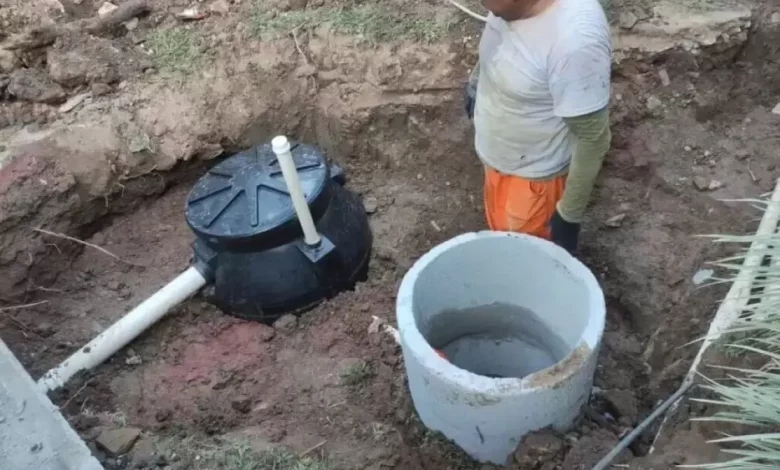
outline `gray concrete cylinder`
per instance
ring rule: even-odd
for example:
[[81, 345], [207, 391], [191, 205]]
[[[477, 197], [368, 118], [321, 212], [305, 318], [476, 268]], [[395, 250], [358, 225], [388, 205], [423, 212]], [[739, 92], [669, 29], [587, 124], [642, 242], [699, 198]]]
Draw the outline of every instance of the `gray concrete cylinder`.
[[[525, 235], [496, 232], [481, 232], [461, 235], [436, 247], [419, 259], [404, 277], [397, 297], [396, 312], [404, 360], [412, 399], [421, 419], [428, 428], [441, 432], [477, 460], [503, 464], [526, 433], [550, 426], [563, 430], [570, 427], [589, 397], [605, 322], [605, 303], [603, 293], [595, 277], [585, 266], [562, 249], [547, 241]], [[494, 336], [502, 330], [518, 340]], [[446, 354], [447, 360], [436, 353], [434, 347]]]

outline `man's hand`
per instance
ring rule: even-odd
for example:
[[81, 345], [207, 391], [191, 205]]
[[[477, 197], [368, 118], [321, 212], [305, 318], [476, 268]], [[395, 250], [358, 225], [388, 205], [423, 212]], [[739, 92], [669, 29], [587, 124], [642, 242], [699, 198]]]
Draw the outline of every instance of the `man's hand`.
[[551, 233], [551, 241], [568, 251], [571, 255], [576, 256], [577, 252], [578, 238], [580, 230], [580, 224], [566, 221], [559, 213], [557, 208], [549, 222]]
[[476, 85], [469, 82], [466, 86], [464, 100], [466, 114], [469, 119], [473, 119], [476, 99]]

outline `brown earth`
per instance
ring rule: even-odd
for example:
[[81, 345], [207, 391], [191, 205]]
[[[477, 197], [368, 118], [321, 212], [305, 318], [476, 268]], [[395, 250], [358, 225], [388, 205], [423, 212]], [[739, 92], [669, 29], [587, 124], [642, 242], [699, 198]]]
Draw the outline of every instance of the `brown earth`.
[[[91, 374], [73, 380], [54, 397], [76, 428], [91, 442], [102, 429], [132, 425], [143, 429], [158, 457], [105, 460], [107, 467], [215, 468], [208, 450], [244, 438], [257, 453], [281, 446], [300, 454], [326, 457], [344, 469], [435, 469], [482, 468], [417, 421], [407, 393], [401, 353], [390, 339], [367, 331], [374, 315], [392, 322], [396, 286], [413, 261], [434, 245], [460, 233], [484, 228], [481, 210], [481, 167], [471, 149], [470, 127], [461, 109], [461, 85], [474, 57], [477, 25], [461, 19], [447, 35], [426, 45], [410, 39], [374, 42], [319, 26], [288, 34], [252, 33], [253, 5], [235, 0], [213, 6], [210, 18], [182, 25], [175, 17], [189, 2], [155, 0], [134, 27], [120, 26], [92, 36], [80, 31], [58, 38], [54, 44], [0, 55], [0, 196], [0, 307], [45, 302], [34, 307], [0, 312], [0, 335], [36, 378], [188, 266], [192, 238], [181, 209], [190, 184], [214, 158], [283, 132], [316, 143], [347, 170], [349, 187], [377, 206], [370, 217], [376, 243], [367, 282], [304, 315], [297, 325], [283, 329], [231, 319], [196, 297]], [[754, 197], [770, 189], [778, 175], [778, 117], [769, 112], [780, 99], [780, 26], [760, 21], [744, 49], [727, 51], [728, 61], [711, 70], [673, 54], [622, 63], [616, 70], [613, 96], [614, 144], [596, 190], [582, 237], [582, 259], [600, 277], [608, 302], [608, 320], [592, 401], [578, 426], [566, 435], [530, 435], [509, 468], [588, 469], [659, 401], [674, 391], [696, 351], [686, 343], [704, 334], [721, 291], [696, 289], [692, 274], [724, 252], [694, 234], [749, 230], [752, 213], [742, 205], [719, 202], [721, 198]], [[648, 469], [714, 459], [700, 432], [683, 420], [666, 430], [669, 444], [642, 461], [654, 434], [652, 429], [620, 458]], [[61, 2], [65, 11], [57, 13], [54, 0], [30, 2], [0, 0], [0, 20], [8, 42], [45, 16], [58, 24], [94, 16], [101, 2]], [[406, 22], [426, 17], [425, 28], [462, 17], [435, 2], [391, 1]], [[161, 62], [151, 47], [166, 45], [154, 34], [183, 30], [185, 47]], [[115, 254], [117, 259], [89, 247], [32, 230], [38, 227], [75, 236]], [[307, 1], [264, 2], [261, 10], [303, 10]], [[351, 386], [342, 375], [358, 366], [367, 373]], [[308, 1], [308, 7], [351, 6], [351, 1]], [[769, 19], [773, 10], [764, 8], [756, 17]]]

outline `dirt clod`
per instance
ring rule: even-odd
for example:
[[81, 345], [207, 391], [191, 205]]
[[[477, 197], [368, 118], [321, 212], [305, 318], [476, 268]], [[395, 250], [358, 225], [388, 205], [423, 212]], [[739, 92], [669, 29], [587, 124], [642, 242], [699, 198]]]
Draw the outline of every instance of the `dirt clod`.
[[144, 437], [141, 437], [133, 447], [130, 453], [130, 460], [134, 463], [136, 467], [143, 467], [152, 463], [156, 460], [157, 456], [155, 445], [152, 439]]
[[290, 314], [286, 314], [275, 321], [273, 325], [275, 329], [283, 334], [288, 335], [293, 333], [296, 329], [298, 325], [298, 317], [294, 315]]
[[66, 96], [64, 89], [41, 70], [37, 69], [19, 69], [12, 74], [7, 89], [8, 93], [20, 100], [34, 102], [54, 104], [62, 102]]
[[252, 402], [251, 398], [245, 397], [241, 397], [231, 401], [231, 407], [235, 410], [241, 413], [245, 414], [250, 412], [252, 408]]
[[546, 463], [557, 460], [561, 455], [565, 447], [565, 441], [554, 431], [550, 429], [545, 429], [528, 434], [524, 436], [514, 453], [510, 457], [507, 465], [513, 468], [526, 469], [535, 469]]
[[124, 455], [131, 449], [141, 433], [140, 429], [132, 427], [124, 427], [122, 428], [110, 429], [102, 432], [98, 437], [96, 441], [103, 449], [111, 455], [116, 456]]
[[638, 415], [638, 405], [637, 400], [633, 392], [625, 390], [608, 390], [603, 395], [611, 411], [623, 424], [631, 425], [636, 422]]
[[697, 176], [693, 178], [693, 184], [696, 189], [700, 191], [707, 191], [709, 188], [709, 182], [706, 178], [698, 176]]

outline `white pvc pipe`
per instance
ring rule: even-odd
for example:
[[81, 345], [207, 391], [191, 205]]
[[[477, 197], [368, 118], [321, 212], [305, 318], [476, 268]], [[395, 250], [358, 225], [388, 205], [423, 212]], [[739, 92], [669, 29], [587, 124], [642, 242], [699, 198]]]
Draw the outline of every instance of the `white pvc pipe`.
[[72, 355], [61, 364], [48, 372], [36, 382], [38, 387], [45, 393], [63, 386], [66, 382], [80, 371], [91, 369], [102, 363], [163, 317], [168, 311], [194, 294], [206, 284], [206, 280], [195, 267], [190, 267], [168, 284], [143, 302], [110, 327]]
[[291, 152], [291, 148], [288, 139], [284, 136], [277, 136], [272, 141], [272, 148], [277, 157], [281, 169], [297, 215], [300, 224], [304, 234], [304, 240], [307, 245], [314, 246], [318, 245], [321, 240], [320, 236], [317, 231], [302, 188]]

